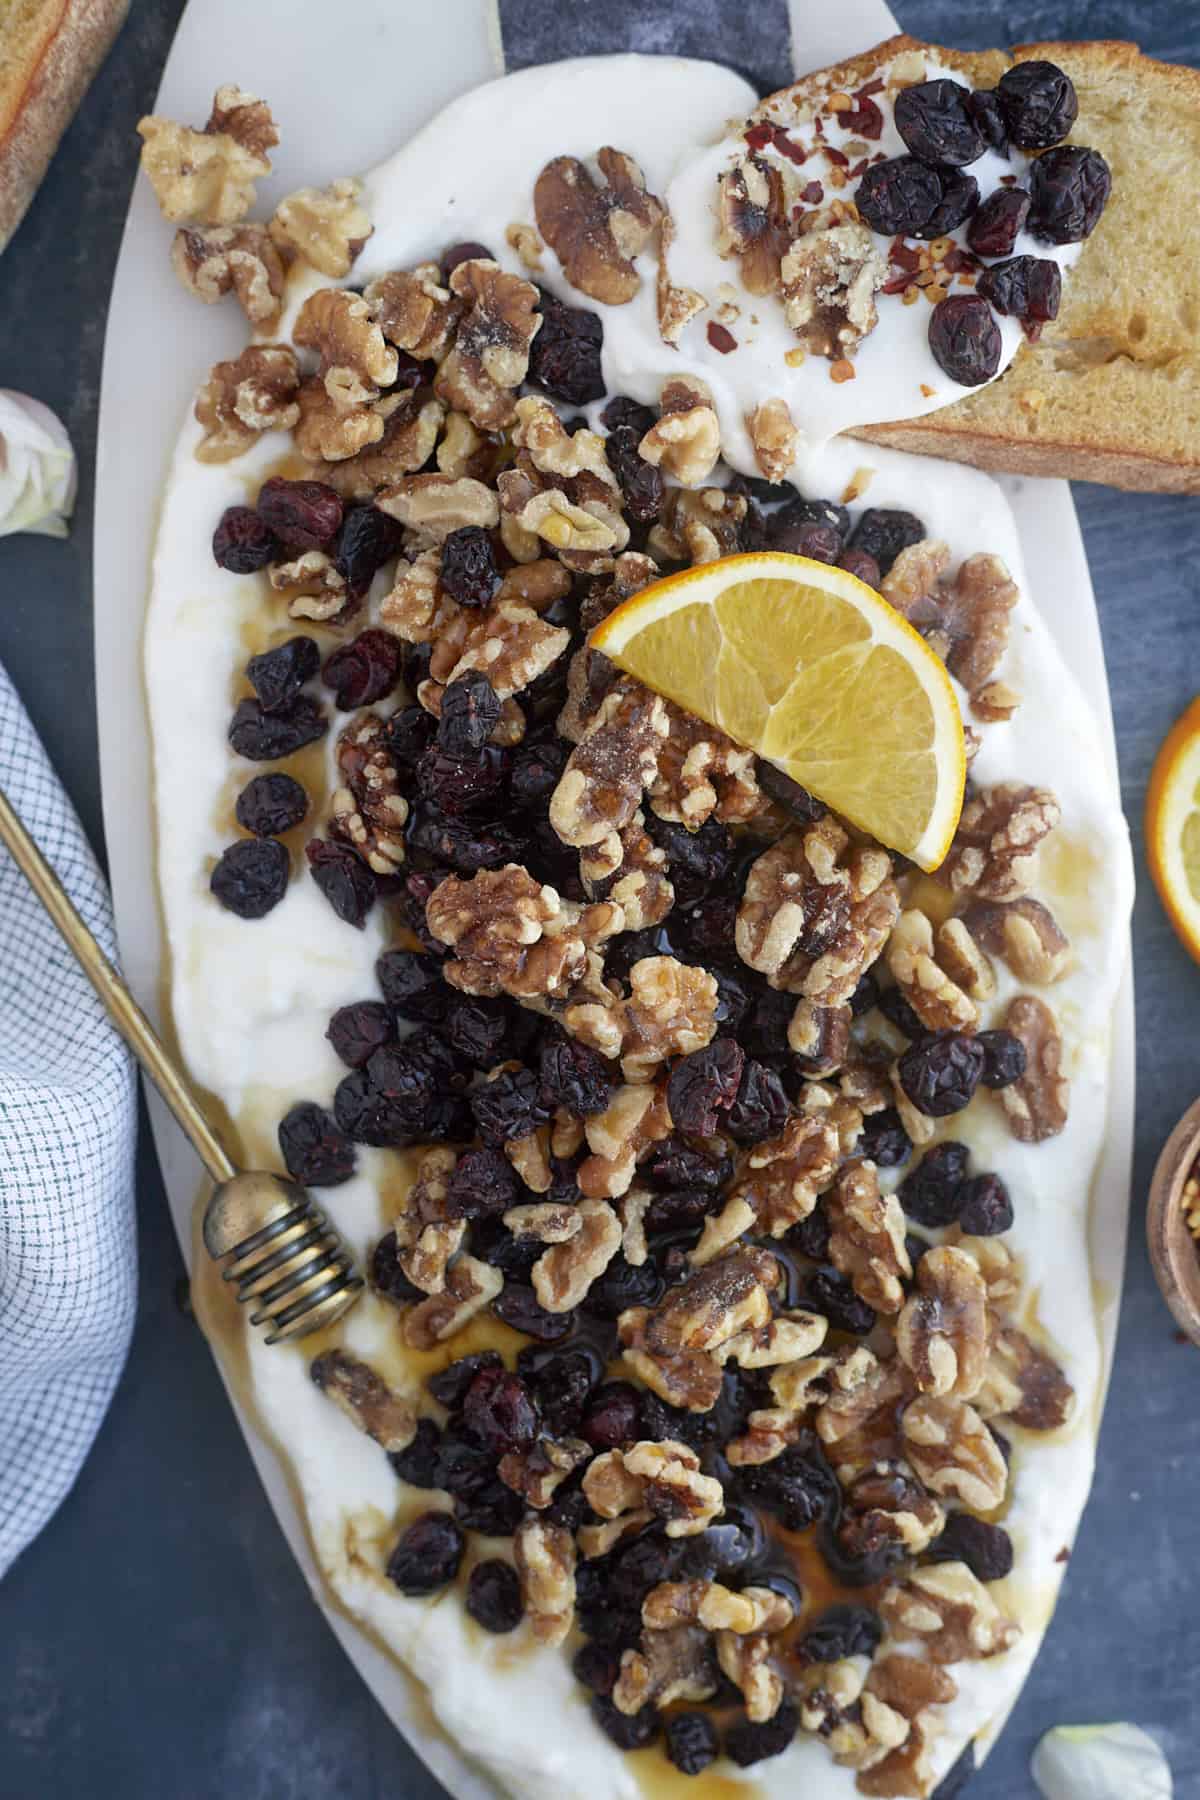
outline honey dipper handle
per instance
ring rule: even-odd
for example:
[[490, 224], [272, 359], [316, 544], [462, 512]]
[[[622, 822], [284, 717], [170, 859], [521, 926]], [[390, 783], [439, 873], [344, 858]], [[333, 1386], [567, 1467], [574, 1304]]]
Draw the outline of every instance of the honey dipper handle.
[[214, 1181], [228, 1181], [237, 1173], [228, 1153], [208, 1123], [185, 1077], [169, 1056], [159, 1036], [92, 935], [55, 874], [6, 797], [0, 789], [0, 838], [103, 1002], [116, 1027], [175, 1116]]

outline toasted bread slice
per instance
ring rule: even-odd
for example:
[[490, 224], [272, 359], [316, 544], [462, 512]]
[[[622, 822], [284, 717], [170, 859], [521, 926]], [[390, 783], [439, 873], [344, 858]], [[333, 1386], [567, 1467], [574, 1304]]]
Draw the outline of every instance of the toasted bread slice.
[[1079, 115], [1070, 140], [1101, 150], [1112, 170], [1114, 188], [1102, 218], [1065, 283], [1061, 313], [1036, 344], [1023, 344], [1008, 371], [993, 383], [923, 418], [855, 430], [854, 435], [883, 445], [966, 462], [991, 470], [1080, 478], [1143, 491], [1200, 492], [1200, 212], [1194, 190], [1200, 166], [1200, 71], [1147, 59], [1133, 44], [1113, 41], [1027, 44], [1011, 52], [957, 53], [898, 36], [846, 64], [805, 78], [792, 92], [830, 92], [859, 85], [900, 50], [923, 50], [979, 86], [991, 86], [1014, 61], [1049, 59], [1070, 74], [1079, 95]]
[[109, 48], [128, 10], [128, 0], [8, 0], [0, 27], [0, 251], [4, 248], [19, 224], [82, 97]]

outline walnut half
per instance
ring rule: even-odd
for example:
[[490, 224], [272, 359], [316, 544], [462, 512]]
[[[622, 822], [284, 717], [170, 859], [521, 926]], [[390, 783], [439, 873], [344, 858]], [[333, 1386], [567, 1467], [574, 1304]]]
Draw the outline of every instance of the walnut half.
[[573, 156], [556, 157], [541, 170], [534, 187], [536, 223], [543, 239], [557, 255], [568, 281], [589, 297], [607, 304], [624, 304], [632, 300], [642, 284], [633, 261], [663, 219], [662, 203], [646, 190], [642, 172], [628, 155], [609, 146], [598, 150], [596, 161], [602, 180], [596, 181], [585, 164]]

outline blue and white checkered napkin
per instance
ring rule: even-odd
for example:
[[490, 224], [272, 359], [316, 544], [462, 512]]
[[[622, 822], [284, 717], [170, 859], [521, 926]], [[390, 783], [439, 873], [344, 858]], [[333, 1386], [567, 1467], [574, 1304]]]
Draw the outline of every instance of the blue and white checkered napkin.
[[[9, 856], [0, 848], [0, 1575], [45, 1524], [73, 1484], [103, 1418], [125, 1360], [135, 1312], [134, 1156], [136, 1123], [134, 1067], [92, 988]], [[0, 668], [0, 783], [109, 957], [116, 953], [108, 892], [73, 810], [8, 678]]]

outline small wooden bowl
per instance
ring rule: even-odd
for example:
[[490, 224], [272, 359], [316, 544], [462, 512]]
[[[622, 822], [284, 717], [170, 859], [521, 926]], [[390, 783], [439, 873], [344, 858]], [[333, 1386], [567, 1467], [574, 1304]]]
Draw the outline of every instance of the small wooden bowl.
[[1151, 1184], [1147, 1212], [1147, 1240], [1156, 1279], [1176, 1321], [1193, 1342], [1200, 1346], [1200, 1245], [1189, 1231], [1181, 1200], [1184, 1185], [1200, 1153], [1200, 1099], [1182, 1117], [1160, 1154]]

